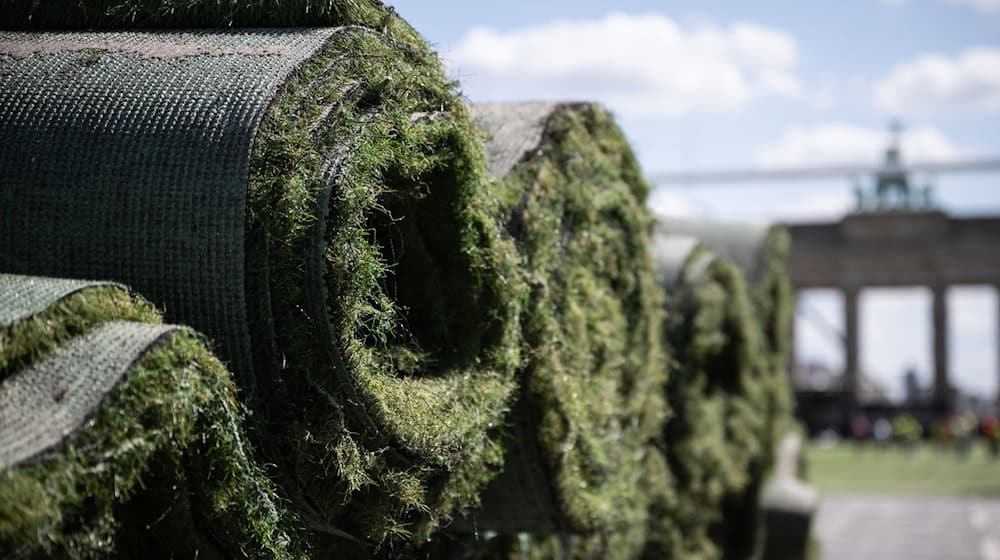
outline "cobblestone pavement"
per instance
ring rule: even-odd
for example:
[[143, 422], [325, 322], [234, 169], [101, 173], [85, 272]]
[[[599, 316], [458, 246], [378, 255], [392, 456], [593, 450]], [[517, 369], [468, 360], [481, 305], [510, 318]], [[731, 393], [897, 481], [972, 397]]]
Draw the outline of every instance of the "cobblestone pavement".
[[882, 496], [855, 494], [824, 494], [815, 528], [821, 543], [823, 560], [1000, 560], [1000, 499], [900, 496]]

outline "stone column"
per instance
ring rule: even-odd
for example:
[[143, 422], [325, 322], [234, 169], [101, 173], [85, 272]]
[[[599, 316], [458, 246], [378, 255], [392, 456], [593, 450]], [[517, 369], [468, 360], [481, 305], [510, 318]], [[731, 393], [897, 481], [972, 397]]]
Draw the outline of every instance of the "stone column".
[[854, 406], [858, 401], [859, 377], [859, 351], [858, 298], [860, 290], [856, 287], [842, 287], [844, 304], [845, 352], [845, 358], [844, 365], [845, 369], [844, 388], [850, 405]]
[[948, 350], [947, 285], [942, 283], [931, 287], [933, 301], [932, 305], [933, 353], [934, 376], [933, 381], [933, 396], [935, 406], [944, 411], [950, 411], [950, 397], [948, 367]]

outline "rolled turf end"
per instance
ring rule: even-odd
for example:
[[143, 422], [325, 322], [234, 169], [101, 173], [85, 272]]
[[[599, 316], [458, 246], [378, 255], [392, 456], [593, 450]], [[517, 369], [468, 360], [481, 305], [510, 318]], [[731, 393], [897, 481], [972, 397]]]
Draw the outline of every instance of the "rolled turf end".
[[[13, 162], [11, 188], [0, 191], [0, 270], [73, 277], [101, 275], [129, 284], [167, 310], [168, 320], [190, 324], [210, 336], [233, 371], [255, 425], [251, 433], [301, 519], [314, 531], [339, 538], [346, 534], [374, 548], [420, 542], [453, 516], [476, 505], [481, 489], [502, 467], [500, 430], [516, 385], [514, 373], [521, 364], [518, 317], [524, 300], [515, 249], [499, 228], [500, 198], [489, 188], [481, 142], [453, 85], [421, 38], [388, 9], [366, 2], [381, 14], [378, 26], [364, 18], [341, 28], [25, 34], [7, 31], [0, 39], [0, 99], [11, 111], [0, 111], [0, 161], [23, 161], [20, 138], [53, 133], [60, 139], [33, 143], [31, 161], [48, 161], [41, 176]], [[86, 177], [78, 188], [61, 190], [60, 219], [51, 219], [38, 184], [62, 183], [65, 173]], [[93, 108], [57, 119], [65, 128], [39, 130], [29, 112], [55, 114], [65, 107], [83, 108]], [[142, 159], [106, 145], [124, 141], [144, 144]], [[116, 206], [127, 221], [104, 220], [92, 205]], [[151, 246], [171, 259], [146, 259]], [[30, 238], [16, 233], [27, 228], [46, 232]], [[65, 69], [52, 75], [35, 69], [51, 65]], [[72, 105], [59, 98], [74, 90]]]
[[472, 515], [477, 528], [492, 528], [509, 535], [522, 531], [584, 532], [593, 536], [575, 539], [575, 546], [615, 550], [621, 556], [638, 549], [644, 539], [647, 499], [654, 489], [642, 487], [651, 448], [666, 412], [660, 388], [666, 373], [660, 341], [661, 299], [647, 248], [651, 220], [644, 203], [648, 188], [629, 145], [608, 111], [589, 103], [500, 103], [471, 106], [474, 119], [486, 131], [489, 166], [502, 200], [504, 222], [519, 251], [520, 267], [529, 290], [521, 322], [527, 362], [519, 375], [522, 386], [512, 423], [505, 472], [484, 496], [484, 507]]
[[[295, 447], [277, 453], [293, 457], [298, 478], [290, 486], [318, 526], [333, 518], [337, 526], [378, 545], [391, 541], [424, 542], [437, 526], [478, 503], [479, 491], [502, 467], [499, 432], [516, 384], [512, 373], [520, 362], [516, 319], [522, 304], [512, 244], [501, 236], [496, 218], [499, 201], [487, 184], [481, 145], [465, 110], [431, 54], [421, 46], [400, 47], [394, 40], [357, 32], [342, 39], [302, 69], [265, 116], [251, 162], [250, 240], [268, 254], [268, 278], [250, 276], [250, 292], [267, 290], [277, 347], [284, 351], [281, 378], [264, 382], [285, 393], [286, 405], [267, 406]], [[365, 85], [363, 92], [346, 89], [357, 76]], [[323, 119], [324, 133], [317, 139], [313, 131], [317, 119]], [[330, 105], [337, 108], [333, 119], [323, 113]], [[317, 338], [331, 343], [317, 349]], [[317, 100], [317, 90], [332, 97]]]
[[[0, 387], [1, 415], [7, 416], [0, 472], [0, 548], [18, 557], [86, 557], [141, 554], [153, 547], [166, 555], [209, 557], [304, 558], [303, 549], [286, 531], [294, 523], [280, 504], [269, 481], [254, 461], [242, 428], [243, 414], [228, 372], [206, 348], [202, 339], [188, 330], [159, 324], [159, 316], [148, 304], [115, 285], [0, 275], [0, 308], [9, 311], [18, 295], [56, 285], [56, 297], [41, 309], [0, 325]], [[25, 427], [23, 420], [49, 410], [53, 411]], [[59, 378], [51, 393], [39, 389]], [[46, 423], [60, 431], [46, 434]]]
[[[668, 300], [665, 342], [675, 360], [667, 389], [668, 401], [675, 412], [665, 425], [663, 445], [678, 490], [677, 495], [657, 508], [645, 553], [648, 558], [663, 556], [710, 558], [744, 553], [718, 541], [718, 528], [729, 521], [728, 503], [746, 496], [755, 486], [754, 467], [766, 460], [767, 430], [770, 413], [767, 397], [768, 361], [751, 298], [739, 267], [709, 251], [696, 237], [660, 233], [655, 236], [654, 254]], [[756, 524], [755, 519], [741, 519], [734, 522]]]

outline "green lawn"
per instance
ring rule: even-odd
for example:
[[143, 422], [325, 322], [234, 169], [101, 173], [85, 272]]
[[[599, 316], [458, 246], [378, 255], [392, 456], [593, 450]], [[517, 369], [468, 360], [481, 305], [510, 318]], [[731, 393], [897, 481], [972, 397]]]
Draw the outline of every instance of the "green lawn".
[[976, 447], [966, 458], [927, 444], [908, 452], [895, 447], [879, 448], [872, 445], [860, 445], [843, 443], [830, 447], [811, 446], [808, 450], [807, 479], [824, 491], [847, 491], [873, 493], [897, 493], [948, 495], [977, 495], [1000, 496], [1000, 460], [989, 455], [985, 447]]

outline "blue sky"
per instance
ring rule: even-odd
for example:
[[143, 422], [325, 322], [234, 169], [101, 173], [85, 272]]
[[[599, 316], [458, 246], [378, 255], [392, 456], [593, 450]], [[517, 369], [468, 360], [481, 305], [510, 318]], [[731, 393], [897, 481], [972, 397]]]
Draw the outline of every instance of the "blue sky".
[[[439, 0], [387, 0], [435, 46], [471, 101], [548, 98], [596, 99], [610, 107], [633, 144], [646, 173], [679, 169], [875, 162], [887, 138], [886, 125], [891, 118], [902, 119], [904, 159], [937, 161], [978, 156], [1000, 156], [1000, 0], [847, 0], [825, 3], [800, 1], [542, 1], [466, 2]], [[705, 188], [656, 188], [649, 203], [658, 213], [756, 221], [829, 219], [841, 215], [851, 204], [851, 189], [844, 178], [785, 184], [760, 184]], [[914, 365], [922, 378], [929, 379], [929, 295], [919, 290], [870, 291], [862, 299], [862, 368], [896, 393], [902, 368]], [[995, 394], [997, 383], [997, 301], [992, 289], [962, 288], [951, 292], [952, 367], [963, 389]], [[935, 178], [940, 206], [954, 214], [1000, 214], [1000, 173], [976, 175], [946, 175]], [[837, 364], [839, 349], [802, 319], [798, 339], [804, 356]], [[804, 304], [832, 324], [843, 324], [836, 294], [808, 294]]]

